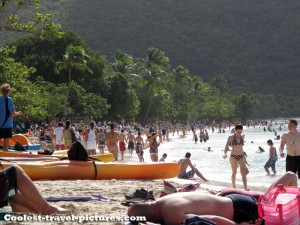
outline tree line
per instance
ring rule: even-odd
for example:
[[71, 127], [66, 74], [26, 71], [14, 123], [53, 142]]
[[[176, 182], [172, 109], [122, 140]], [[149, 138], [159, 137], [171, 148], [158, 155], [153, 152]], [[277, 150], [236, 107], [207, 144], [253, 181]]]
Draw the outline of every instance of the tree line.
[[[199, 74], [191, 74], [187, 68], [181, 65], [173, 66], [165, 52], [158, 48], [152, 47], [145, 49], [144, 57], [135, 57], [121, 50], [116, 50], [112, 60], [100, 52], [91, 49], [82, 37], [71, 31], [62, 30], [60, 25], [51, 21], [51, 15], [45, 15], [37, 13], [31, 22], [25, 23], [18, 19], [21, 17], [9, 17], [5, 24], [0, 24], [0, 34], [14, 32], [30, 34], [5, 45], [1, 48], [0, 63], [1, 83], [7, 82], [12, 84], [13, 94], [17, 107], [35, 120], [40, 120], [53, 117], [87, 117], [102, 118], [114, 120], [123, 119], [134, 119], [144, 122], [152, 121], [158, 118], [184, 120], [196, 120], [203, 119], [220, 120], [224, 119], [245, 120], [252, 117], [264, 118], [278, 116], [293, 116], [300, 112], [296, 105], [300, 102], [298, 97], [291, 97], [283, 96], [279, 98], [272, 95], [267, 95], [252, 93], [246, 89], [238, 87], [229, 87], [226, 79], [221, 75], [214, 75], [209, 81], [202, 79]], [[25, 1], [19, 7], [23, 7], [30, 2]], [[34, 0], [35, 4], [38, 6], [39, 0]], [[14, 2], [8, 0], [7, 4]], [[0, 10], [5, 11], [4, 6]]]

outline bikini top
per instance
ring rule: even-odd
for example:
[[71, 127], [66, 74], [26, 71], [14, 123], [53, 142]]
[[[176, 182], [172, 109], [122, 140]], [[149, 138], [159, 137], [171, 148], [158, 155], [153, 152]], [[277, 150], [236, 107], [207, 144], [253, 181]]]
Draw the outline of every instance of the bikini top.
[[242, 136], [240, 139], [240, 141], [237, 141], [236, 137], [234, 136], [236, 135], [233, 136], [232, 145], [244, 145], [244, 141]]

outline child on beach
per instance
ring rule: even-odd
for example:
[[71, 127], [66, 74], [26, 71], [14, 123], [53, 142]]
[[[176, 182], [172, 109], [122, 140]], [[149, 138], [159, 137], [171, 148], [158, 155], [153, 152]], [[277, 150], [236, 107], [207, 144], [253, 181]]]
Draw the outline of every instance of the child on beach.
[[274, 175], [276, 174], [275, 164], [278, 159], [278, 158], [277, 154], [276, 149], [273, 145], [273, 141], [272, 140], [268, 140], [267, 143], [270, 147], [269, 152], [269, 158], [264, 167], [268, 175], [270, 175], [269, 168], [271, 167], [272, 170]]

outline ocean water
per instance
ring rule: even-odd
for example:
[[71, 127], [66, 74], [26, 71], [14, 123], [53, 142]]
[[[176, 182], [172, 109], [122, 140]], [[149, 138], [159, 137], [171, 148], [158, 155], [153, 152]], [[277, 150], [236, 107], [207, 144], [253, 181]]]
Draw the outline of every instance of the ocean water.
[[[231, 135], [230, 130], [227, 128], [225, 133], [213, 133], [210, 129], [209, 134], [209, 139], [205, 144], [204, 142], [195, 144], [192, 138], [192, 132], [189, 132], [184, 138], [180, 132], [180, 134], [170, 135], [170, 141], [166, 144], [162, 144], [159, 148], [159, 158], [164, 153], [168, 153], [167, 161], [178, 160], [185, 157], [184, 156], [186, 152], [191, 152], [191, 160], [205, 177], [212, 182], [204, 183], [205, 185], [216, 184], [222, 186], [231, 186], [231, 169], [229, 161], [230, 152], [227, 153], [228, 157], [223, 160], [224, 149], [228, 136]], [[251, 166], [248, 166], [249, 172], [247, 176], [248, 182], [248, 186], [253, 190], [264, 190], [268, 188], [270, 184], [280, 176], [285, 173], [285, 158], [281, 158], [280, 155], [276, 165], [277, 175], [267, 175], [264, 169], [264, 166], [268, 159], [269, 155], [269, 147], [267, 144], [267, 139], [272, 139], [278, 155], [279, 152], [280, 140], [274, 140], [276, 136], [274, 132], [264, 131], [263, 126], [258, 126], [256, 127], [244, 127], [243, 133], [245, 136], [245, 140], [244, 151], [248, 154], [247, 161]], [[285, 132], [287, 132], [287, 120], [282, 119], [274, 121], [272, 123], [271, 129], [276, 131], [280, 136]], [[240, 173], [238, 168], [236, 183], [238, 187], [242, 188], [242, 181]], [[258, 153], [258, 147], [260, 146], [266, 151], [262, 153]], [[208, 152], [206, 149], [210, 146], [213, 152]], [[148, 161], [147, 156], [149, 154], [145, 154], [145, 160]], [[281, 125], [282, 129], [283, 130], [279, 131], [279, 126]], [[197, 134], [199, 134], [199, 130], [197, 130]]]

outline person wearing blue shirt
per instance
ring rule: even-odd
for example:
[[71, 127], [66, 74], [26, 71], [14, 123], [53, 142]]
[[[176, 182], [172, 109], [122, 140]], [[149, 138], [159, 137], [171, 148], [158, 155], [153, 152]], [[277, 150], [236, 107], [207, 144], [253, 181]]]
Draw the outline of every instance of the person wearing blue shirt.
[[17, 112], [15, 112], [13, 100], [9, 95], [11, 93], [11, 89], [9, 84], [3, 84], [1, 87], [1, 91], [2, 95], [0, 98], [0, 138], [3, 138], [3, 151], [8, 151], [9, 139], [12, 137], [13, 119], [14, 116], [21, 116], [22, 112], [21, 111]]

